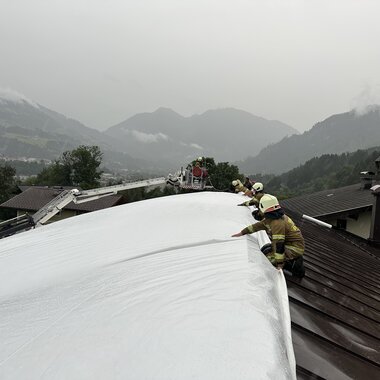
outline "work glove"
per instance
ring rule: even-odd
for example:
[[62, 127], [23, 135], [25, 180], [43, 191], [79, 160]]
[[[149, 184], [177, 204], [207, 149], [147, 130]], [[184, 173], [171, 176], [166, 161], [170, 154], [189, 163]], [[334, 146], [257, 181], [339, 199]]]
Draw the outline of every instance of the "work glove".
[[255, 210], [252, 212], [252, 216], [253, 216], [255, 220], [260, 221], [264, 218], [263, 217], [261, 213], [260, 214], [259, 210]]

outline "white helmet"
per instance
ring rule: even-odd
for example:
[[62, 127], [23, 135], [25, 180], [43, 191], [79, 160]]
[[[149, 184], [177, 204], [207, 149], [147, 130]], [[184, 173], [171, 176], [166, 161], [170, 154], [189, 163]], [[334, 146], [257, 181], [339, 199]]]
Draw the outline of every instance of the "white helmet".
[[255, 182], [257, 183], [253, 184], [252, 188], [257, 192], [263, 191], [264, 186], [263, 185], [263, 184], [259, 182]]
[[239, 185], [238, 184], [238, 182], [239, 181], [236, 180], [232, 181], [232, 185], [235, 186]]
[[274, 211], [281, 208], [279, 202], [275, 196], [267, 194], [266, 194], [261, 197], [259, 205], [259, 208], [262, 213], [266, 213], [269, 212]]

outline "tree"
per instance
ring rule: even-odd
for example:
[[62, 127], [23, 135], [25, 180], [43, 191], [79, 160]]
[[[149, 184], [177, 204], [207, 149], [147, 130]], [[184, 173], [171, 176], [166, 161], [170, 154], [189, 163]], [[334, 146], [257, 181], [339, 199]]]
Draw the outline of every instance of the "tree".
[[136, 188], [123, 191], [119, 193], [122, 195], [125, 202], [128, 203], [149, 199], [177, 194], [177, 190], [173, 187], [169, 186], [162, 187], [158, 186], [151, 189], [150, 190], [144, 187]]
[[[6, 164], [4, 165], [0, 165], [0, 204], [8, 200], [15, 194], [17, 186], [16, 175], [16, 169], [11, 166]], [[0, 210], [0, 219], [7, 219], [15, 215], [10, 214], [8, 210]]]
[[85, 189], [93, 188], [99, 186], [99, 180], [102, 172], [98, 170], [102, 160], [103, 154], [100, 150], [98, 146], [80, 146], [74, 150], [65, 157], [67, 164], [71, 163], [72, 173], [72, 178], [74, 185], [78, 185]]
[[0, 165], [0, 203], [2, 203], [8, 200], [11, 196], [15, 189], [17, 184], [15, 174], [16, 176], [16, 169], [11, 166], [6, 164], [4, 165]]
[[244, 175], [240, 174], [237, 166], [229, 164], [228, 162], [221, 162], [210, 168], [209, 173], [211, 182], [214, 187], [219, 190], [229, 190], [231, 186], [231, 182], [236, 179], [244, 180]]
[[327, 189], [330, 189], [354, 184], [360, 182], [359, 173], [362, 171], [372, 171], [376, 172], [375, 160], [379, 157], [380, 153], [379, 146], [365, 150], [359, 150], [353, 153], [333, 154], [326, 154], [319, 157], [315, 157], [309, 160], [302, 165], [278, 176], [273, 176], [266, 181], [259, 181], [264, 183], [266, 192], [274, 194], [278, 197], [284, 198], [298, 195], [307, 194]]
[[59, 159], [55, 160], [53, 164], [43, 170], [37, 177], [34, 184], [46, 185], [75, 186], [79, 186], [83, 189], [87, 189], [94, 188], [99, 186], [99, 180], [102, 172], [99, 169], [103, 155], [98, 146], [88, 146], [82, 145], [71, 151], [65, 151]]
[[[62, 158], [57, 160], [56, 160], [49, 166], [45, 168], [39, 173], [35, 179], [32, 178], [30, 182], [34, 185], [41, 185], [52, 186], [56, 185], [63, 186], [73, 186], [72, 175], [72, 170], [71, 165], [62, 162]], [[62, 156], [63, 156], [66, 152]]]

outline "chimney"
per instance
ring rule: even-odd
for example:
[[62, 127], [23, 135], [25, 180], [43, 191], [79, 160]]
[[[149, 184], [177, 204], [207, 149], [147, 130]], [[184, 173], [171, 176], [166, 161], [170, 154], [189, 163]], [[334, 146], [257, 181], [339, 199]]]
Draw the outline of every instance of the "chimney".
[[[361, 189], [365, 189], [367, 190], [371, 188], [372, 186], [373, 181], [375, 177], [375, 173], [371, 171], [362, 171], [364, 172], [360, 172], [361, 188]], [[379, 163], [380, 165], [380, 162]]]
[[380, 245], [380, 185], [374, 185], [371, 189], [372, 193], [374, 196], [374, 200], [372, 208], [371, 228], [370, 231], [369, 242], [375, 245]]

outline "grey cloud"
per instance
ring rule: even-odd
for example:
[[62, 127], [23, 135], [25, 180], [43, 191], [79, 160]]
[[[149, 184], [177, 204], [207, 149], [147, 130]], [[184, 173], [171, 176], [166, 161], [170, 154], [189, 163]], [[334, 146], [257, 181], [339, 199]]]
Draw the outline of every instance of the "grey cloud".
[[134, 138], [140, 142], [145, 143], [153, 143], [157, 142], [161, 140], [165, 140], [168, 141], [169, 137], [163, 133], [151, 134], [146, 133], [134, 130], [131, 130], [130, 132]]
[[24, 95], [16, 91], [9, 88], [1, 88], [0, 86], [0, 102], [9, 101], [17, 103], [25, 102], [32, 106], [36, 108], [39, 108], [38, 104], [33, 101], [29, 99]]
[[197, 149], [201, 150], [204, 148], [198, 144], [194, 143], [191, 143], [190, 146]]
[[366, 84], [361, 92], [353, 99], [351, 103], [351, 107], [357, 115], [362, 115], [371, 111], [379, 108], [380, 100], [380, 85], [372, 85]]

